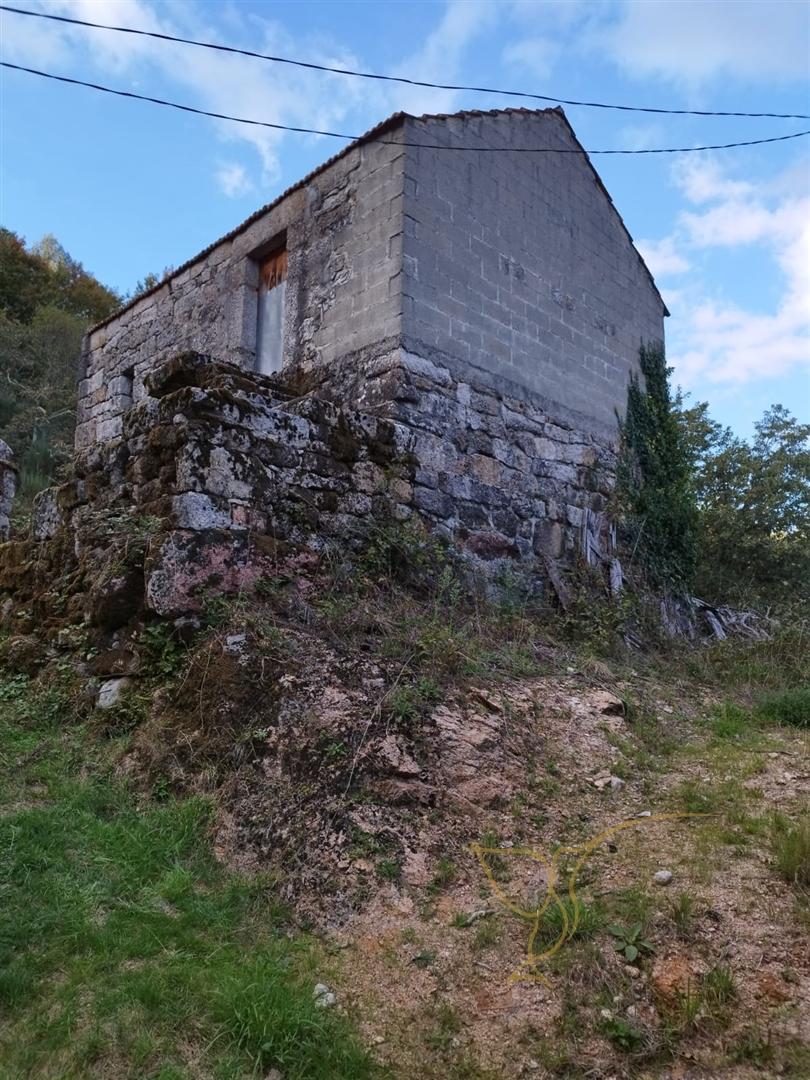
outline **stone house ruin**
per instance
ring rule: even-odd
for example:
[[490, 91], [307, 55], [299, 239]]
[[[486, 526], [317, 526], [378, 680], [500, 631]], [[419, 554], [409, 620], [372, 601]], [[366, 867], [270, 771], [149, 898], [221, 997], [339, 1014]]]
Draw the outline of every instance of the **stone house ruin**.
[[46, 540], [67, 520], [115, 503], [161, 518], [167, 531], [160, 558], [152, 554], [145, 595], [154, 610], [180, 611], [212, 572], [221, 586], [243, 581], [250, 560], [289, 540], [316, 548], [332, 536], [353, 537], [381, 516], [419, 517], [477, 564], [496, 565], [503, 559], [551, 563], [581, 551], [589, 561], [608, 564], [613, 556], [606, 504], [614, 479], [617, 423], [642, 342], [662, 341], [665, 305], [619, 214], [561, 110], [506, 109], [420, 117], [397, 113], [364, 135], [138, 299], [88, 332], [79, 387], [76, 481], [40, 496], [33, 533]]

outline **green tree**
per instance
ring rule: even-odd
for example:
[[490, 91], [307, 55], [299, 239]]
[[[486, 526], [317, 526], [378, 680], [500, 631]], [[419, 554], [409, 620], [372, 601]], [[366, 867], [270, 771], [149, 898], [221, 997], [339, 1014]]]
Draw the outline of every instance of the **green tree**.
[[37, 307], [44, 302], [47, 288], [48, 270], [42, 259], [26, 250], [23, 240], [8, 229], [0, 228], [0, 310], [10, 318], [23, 322], [30, 321]]
[[69, 457], [75, 420], [77, 374], [82, 336], [88, 325], [110, 314], [121, 303], [118, 294], [102, 285], [65, 251], [55, 238], [48, 236], [29, 250], [22, 239], [7, 229], [0, 229], [0, 434], [13, 448], [20, 464], [22, 493], [29, 496], [50, 482], [58, 465]]
[[644, 568], [645, 576], [652, 585], [683, 592], [691, 588], [698, 556], [698, 515], [692, 477], [692, 457], [671, 397], [663, 348], [659, 345], [641, 345], [639, 357], [643, 383], [634, 375], [629, 383], [626, 414], [620, 423], [621, 445], [617, 493], [632, 549]]
[[688, 407], [682, 395], [676, 401], [678, 422], [692, 463], [702, 531], [702, 542], [695, 589], [708, 600], [763, 604], [810, 603], [810, 424], [801, 424], [782, 405], [773, 405], [756, 425], [753, 440], [743, 440], [712, 419], [705, 401]]

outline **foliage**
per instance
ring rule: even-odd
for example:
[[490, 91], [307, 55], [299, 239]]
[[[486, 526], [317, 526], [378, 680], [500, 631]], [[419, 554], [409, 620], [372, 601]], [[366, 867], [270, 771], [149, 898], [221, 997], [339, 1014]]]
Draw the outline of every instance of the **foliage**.
[[650, 941], [643, 937], [643, 927], [641, 923], [636, 923], [629, 927], [624, 927], [617, 925], [608, 926], [609, 933], [615, 938], [614, 945], [617, 951], [621, 952], [629, 963], [633, 963], [639, 956], [641, 952], [653, 952], [653, 947]]
[[676, 416], [692, 467], [700, 517], [702, 542], [696, 577], [696, 591], [706, 599], [719, 602], [792, 605], [810, 602], [810, 424], [801, 424], [783, 406], [774, 404], [756, 424], [752, 441], [741, 439], [710, 417], [706, 401], [689, 407], [681, 394], [676, 401]]
[[643, 1044], [644, 1038], [643, 1033], [624, 1019], [617, 1017], [613, 1017], [604, 1021], [602, 1028], [605, 1035], [618, 1047], [627, 1052], [634, 1052]]
[[790, 725], [801, 728], [810, 729], [810, 686], [803, 686], [784, 690], [766, 695], [759, 703], [757, 709], [758, 714], [766, 721], [774, 723]]
[[119, 296], [99, 283], [49, 235], [29, 250], [21, 238], [0, 227], [0, 434], [19, 458], [22, 495], [32, 495], [49, 483], [59, 466], [67, 460], [71, 448], [76, 406], [76, 382], [82, 335], [89, 324], [109, 315], [122, 301]]
[[698, 554], [697, 513], [689, 457], [671, 398], [663, 349], [660, 345], [642, 345], [638, 356], [645, 386], [633, 375], [629, 383], [625, 418], [620, 422], [621, 450], [618, 473], [617, 494], [634, 549], [638, 553], [647, 577], [653, 585], [682, 590], [691, 586]]
[[364, 1078], [375, 1071], [343, 1019], [316, 1006], [311, 994], [322, 960], [311, 942], [290, 932], [285, 911], [274, 899], [273, 881], [229, 873], [215, 860], [210, 843], [210, 807], [201, 799], [149, 801], [118, 779], [75, 715], [64, 690], [41, 691], [8, 679], [0, 696], [0, 856], [0, 996], [4, 1017], [0, 1039], [0, 1072], [5, 1076], [218, 1076], [224, 1079], [267, 1074], [275, 1068], [292, 1078]]
[[810, 649], [808, 645], [808, 628], [801, 623], [783, 625], [771, 637], [758, 640], [731, 639], [715, 643], [698, 650], [690, 648], [683, 653], [682, 661], [690, 675], [702, 682], [708, 682], [724, 687], [726, 691], [739, 690], [750, 694], [765, 691], [789, 690], [797, 686], [810, 684]]

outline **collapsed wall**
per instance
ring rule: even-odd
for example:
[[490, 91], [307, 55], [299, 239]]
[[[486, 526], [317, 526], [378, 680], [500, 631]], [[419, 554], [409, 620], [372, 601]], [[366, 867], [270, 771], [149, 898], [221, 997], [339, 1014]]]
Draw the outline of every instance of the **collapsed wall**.
[[[31, 601], [24, 608], [32, 623], [78, 619], [112, 630], [143, 610], [171, 618], [199, 609], [208, 596], [249, 591], [296, 553], [358, 548], [376, 524], [416, 519], [445, 539], [471, 566], [492, 573], [505, 564], [541, 565], [554, 581], [553, 566], [582, 552], [591, 563], [609, 564], [613, 538], [605, 509], [615, 465], [610, 449], [550, 419], [525, 401], [507, 400], [487, 388], [453, 381], [439, 366], [413, 361], [401, 364], [396, 398], [385, 417], [344, 409], [313, 395], [294, 396], [283, 383], [195, 353], [182, 353], [145, 376], [145, 395], [123, 415], [122, 436], [79, 452], [70, 480], [36, 497], [30, 537], [0, 545], [0, 590]], [[52, 581], [71, 577], [70, 590], [57, 602]]]

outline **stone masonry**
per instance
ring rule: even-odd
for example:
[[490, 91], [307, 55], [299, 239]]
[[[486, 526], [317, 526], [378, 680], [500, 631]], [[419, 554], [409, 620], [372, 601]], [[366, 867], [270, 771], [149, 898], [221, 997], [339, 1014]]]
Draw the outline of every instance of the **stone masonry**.
[[[279, 381], [191, 352], [166, 362], [145, 377], [143, 398], [124, 415], [122, 437], [92, 446], [76, 455], [73, 478], [36, 496], [31, 537], [0, 545], [0, 587], [36, 626], [77, 617], [103, 631], [116, 630], [144, 611], [172, 618], [198, 610], [212, 594], [250, 592], [262, 578], [274, 579], [295, 557], [360, 547], [376, 525], [417, 519], [452, 542], [468, 563], [486, 570], [514, 560], [584, 550], [594, 563], [608, 561], [612, 549], [608, 518], [600, 511], [612, 463], [595, 440], [585, 444], [577, 431], [521, 413], [519, 401], [505, 402], [462, 383], [454, 414], [460, 428], [466, 416], [485, 416], [485, 425], [470, 431], [491, 443], [488, 454], [441, 440], [403, 422], [340, 407], [312, 394], [293, 396]], [[443, 378], [438, 367], [427, 374], [432, 383]], [[71, 582], [68, 591], [53, 581]]]
[[[145, 586], [148, 607], [165, 614], [195, 605], [214, 580], [225, 590], [242, 587], [278, 541], [316, 550], [332, 538], [351, 543], [379, 519], [417, 517], [489, 572], [505, 561], [539, 565], [554, 582], [557, 563], [580, 555], [620, 580], [614, 530], [607, 510], [615, 475], [618, 423], [641, 343], [662, 340], [665, 305], [620, 218], [561, 110], [517, 110], [430, 117], [392, 116], [131, 305], [93, 329], [85, 339], [76, 441], [78, 456], [76, 484], [40, 496], [34, 534], [39, 540], [112, 504], [161, 521], [161, 557], [151, 543]], [[255, 375], [260, 261], [281, 244], [287, 251], [282, 370], [271, 378]]]

